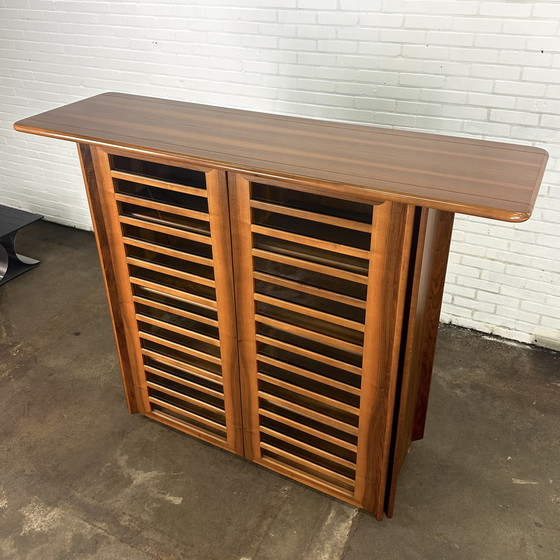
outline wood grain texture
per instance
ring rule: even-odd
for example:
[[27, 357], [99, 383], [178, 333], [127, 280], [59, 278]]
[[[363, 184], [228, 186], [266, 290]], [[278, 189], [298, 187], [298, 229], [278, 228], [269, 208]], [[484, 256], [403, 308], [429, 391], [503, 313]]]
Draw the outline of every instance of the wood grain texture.
[[206, 177], [214, 269], [218, 318], [220, 349], [222, 364], [223, 387], [225, 402], [226, 422], [229, 444], [236, 453], [242, 455], [244, 447], [243, 438], [241, 396], [235, 303], [234, 294], [231, 232], [227, 180], [223, 172], [214, 170], [206, 172]]
[[385, 501], [385, 512], [389, 518], [393, 515], [398, 475], [406, 457], [412, 441], [423, 437], [442, 300], [448, 256], [454, 218], [454, 214], [433, 209], [423, 209], [418, 223], [413, 245], [414, 251], [409, 278], [410, 293], [404, 316], [407, 332], [403, 332], [401, 364], [402, 370], [399, 374], [400, 391], [396, 408], [393, 430], [393, 447]]
[[335, 267], [317, 263], [291, 256], [271, 252], [259, 249], [252, 249], [252, 255], [256, 257], [281, 263], [287, 265], [308, 270], [354, 282], [363, 284], [367, 284], [367, 277], [362, 275], [346, 271]]
[[[272, 305], [276, 306], [283, 309], [292, 311], [306, 316], [316, 318], [337, 325], [362, 332], [366, 329], [363, 324], [335, 315], [314, 309], [306, 306], [293, 303], [289, 301], [257, 293], [255, 293], [255, 300]], [[253, 277], [258, 278], [266, 277], [266, 275], [260, 275], [256, 272]], [[350, 349], [351, 352], [358, 349]]]
[[424, 432], [430, 387], [444, 286], [448, 258], [454, 219], [454, 213], [429, 210], [426, 237], [424, 248], [424, 260], [422, 266], [419, 300], [421, 330], [415, 343], [417, 347], [416, 367], [418, 368], [418, 390], [412, 437], [413, 440], [422, 439]]
[[116, 270], [112, 265], [113, 257], [105, 220], [104, 208], [101, 198], [101, 188], [93, 166], [92, 151], [91, 145], [79, 144], [77, 146], [92, 219], [99, 256], [103, 271], [103, 275], [112, 321], [124, 391], [129, 412], [133, 414], [139, 412], [141, 408], [140, 397], [136, 390], [133, 371], [134, 365], [134, 359], [129, 350], [126, 340], [121, 334], [125, 332], [125, 328], [117, 285]]
[[354, 185], [363, 189], [372, 197], [509, 221], [525, 221], [531, 214], [548, 156], [541, 148], [341, 123], [266, 114], [116, 93], [106, 93], [19, 121], [13, 126], [19, 131], [105, 146], [114, 146], [196, 159], [201, 163], [232, 171], [258, 172], [265, 176], [308, 182], [316, 186], [337, 184]]
[[238, 175], [228, 175], [229, 201], [231, 216], [233, 265], [239, 357], [244, 441], [244, 454], [247, 459], [255, 460], [261, 457], [259, 426], [259, 399], [257, 381], [257, 348], [253, 276], [251, 220], [250, 197], [250, 184], [248, 180]]
[[324, 384], [355, 395], [359, 395], [361, 391], [357, 388], [349, 385], [335, 379], [330, 378], [280, 360], [259, 353], [257, 356], [260, 362], [266, 363], [296, 374], [296, 375], [319, 382]]
[[413, 207], [388, 202], [374, 208], [368, 292], [366, 311], [366, 325], [361, 392], [355, 499], [367, 510], [372, 512], [378, 520], [382, 519], [388, 467], [390, 460], [390, 450], [395, 394], [396, 390], [403, 317], [414, 216]]
[[222, 382], [222, 378], [221, 374], [217, 374], [208, 370], [197, 367], [191, 364], [187, 364], [171, 357], [143, 347], [142, 354], [155, 360], [161, 363], [170, 365], [177, 370], [200, 378], [205, 380], [209, 380], [220, 385]]
[[316, 429], [312, 428], [309, 426], [291, 419], [274, 413], [265, 409], [259, 409], [259, 414], [263, 417], [269, 418], [277, 421], [283, 424], [320, 439], [334, 444], [342, 448], [355, 452], [357, 451], [357, 446], [351, 443]]
[[[320, 223], [324, 223], [325, 219], [325, 215], [316, 212], [306, 211], [277, 204], [272, 204], [264, 202], [252, 200], [250, 207], [271, 212], [308, 220]], [[329, 219], [329, 224], [364, 232], [371, 233], [371, 224], [330, 216]]]
[[[365, 302], [354, 297], [348, 296], [299, 282], [256, 271], [254, 274], [254, 279], [308, 294], [359, 308], [365, 310]], [[359, 328], [350, 321], [345, 323], [341, 322], [340, 323], [355, 329], [364, 330]]]
[[126, 345], [130, 363], [130, 371], [126, 379], [132, 381], [135, 394], [137, 395], [138, 411], [144, 413], [151, 411], [143, 368], [143, 360], [132, 290], [130, 282], [125, 250], [123, 242], [118, 210], [114, 195], [113, 180], [111, 176], [108, 156], [106, 152], [98, 148], [93, 148], [92, 153], [93, 166], [97, 179], [97, 196], [99, 196], [104, 220], [103, 224], [111, 258], [110, 266], [114, 275], [117, 300], [115, 312], [119, 314], [123, 329], [116, 331], [117, 340]]
[[303, 417], [315, 420], [347, 434], [354, 435], [358, 435], [358, 428], [345, 422], [338, 420], [333, 417], [300, 405], [282, 398], [260, 390], [257, 394], [265, 400], [277, 405], [282, 408], [296, 412]]
[[404, 312], [401, 345], [393, 421], [392, 440], [392, 446], [388, 472], [388, 477], [385, 500], [385, 512], [388, 517], [392, 517], [394, 506], [398, 476], [410, 447], [413, 427], [419, 380], [422, 347], [421, 346], [422, 336], [426, 326], [423, 321], [424, 315], [424, 299], [418, 305], [422, 266], [424, 259], [424, 248], [429, 210], [425, 208], [416, 208], [414, 228], [411, 249], [406, 298]]
[[[393, 512], [397, 478], [411, 442], [423, 436], [448, 253], [455, 212], [517, 222], [530, 216], [549, 154], [538, 148], [243, 111], [109, 92], [15, 123], [16, 130], [77, 142], [103, 268], [129, 411], [142, 413], [374, 513], [378, 519]], [[185, 185], [151, 175], [110, 168], [112, 154], [190, 170]], [[198, 199], [193, 208], [183, 208], [172, 199], [152, 200], [124, 191], [115, 195], [113, 181], [138, 183], [161, 194], [166, 190]], [[281, 265], [303, 270], [308, 278], [320, 274], [330, 277], [324, 286], [275, 275]], [[359, 313], [338, 318], [335, 305], [354, 306]], [[184, 252], [185, 239], [201, 246], [202, 255]], [[205, 173], [206, 186], [190, 181], [190, 171]], [[173, 306], [180, 302], [198, 305], [207, 315]], [[333, 308], [306, 307], [314, 298], [324, 298]], [[184, 319], [197, 321], [219, 331], [198, 331]], [[174, 351], [195, 358], [196, 367], [173, 357]], [[281, 292], [300, 292], [300, 298], [289, 302]], [[135, 227], [150, 233], [147, 239], [134, 238]], [[215, 388], [199, 385], [197, 379], [215, 382]], [[163, 235], [173, 236], [174, 242], [160, 244]], [[199, 269], [212, 266], [213, 277]], [[153, 260], [142, 256], [142, 251], [153, 252]], [[143, 340], [159, 346], [141, 348]], [[205, 410], [206, 417], [186, 408]], [[355, 293], [347, 287], [349, 282], [357, 284]], [[165, 286], [165, 277], [177, 280]], [[187, 220], [199, 220], [195, 228]]]

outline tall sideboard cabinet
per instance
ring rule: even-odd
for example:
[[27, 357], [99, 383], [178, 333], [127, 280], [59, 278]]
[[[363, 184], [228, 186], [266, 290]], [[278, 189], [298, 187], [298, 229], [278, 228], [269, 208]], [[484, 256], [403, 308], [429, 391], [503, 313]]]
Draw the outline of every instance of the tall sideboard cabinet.
[[537, 148], [252, 112], [107, 92], [15, 123], [16, 130], [77, 142], [111, 311], [126, 398], [130, 412], [143, 414], [373, 513], [379, 519], [392, 514], [398, 474], [410, 445], [423, 434], [440, 309], [454, 214], [460, 213], [513, 222], [529, 218], [547, 161], [546, 151]]

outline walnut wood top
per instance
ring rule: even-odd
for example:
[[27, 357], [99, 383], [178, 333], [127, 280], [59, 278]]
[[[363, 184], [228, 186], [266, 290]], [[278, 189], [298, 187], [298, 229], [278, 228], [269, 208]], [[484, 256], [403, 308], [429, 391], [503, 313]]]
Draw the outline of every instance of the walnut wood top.
[[533, 147], [421, 133], [239, 110], [117, 93], [106, 93], [19, 121], [13, 127], [19, 131], [97, 145], [140, 149], [178, 156], [189, 156], [219, 168], [256, 172], [271, 176], [292, 179], [306, 179], [363, 187], [379, 198], [485, 217], [517, 222], [529, 219], [549, 156], [545, 150]]

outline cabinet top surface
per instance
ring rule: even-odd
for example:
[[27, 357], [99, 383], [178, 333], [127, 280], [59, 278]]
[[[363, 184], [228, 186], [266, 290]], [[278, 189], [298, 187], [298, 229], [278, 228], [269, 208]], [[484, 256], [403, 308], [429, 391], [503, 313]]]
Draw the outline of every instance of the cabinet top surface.
[[84, 143], [133, 149], [194, 158], [208, 165], [229, 170], [261, 173], [270, 176], [293, 179], [308, 179], [363, 188], [380, 200], [390, 200], [508, 221], [525, 221], [531, 214], [548, 157], [547, 151], [534, 147], [382, 128], [371, 126], [262, 113], [117, 93], [106, 93], [19, 121], [14, 126], [15, 130]]

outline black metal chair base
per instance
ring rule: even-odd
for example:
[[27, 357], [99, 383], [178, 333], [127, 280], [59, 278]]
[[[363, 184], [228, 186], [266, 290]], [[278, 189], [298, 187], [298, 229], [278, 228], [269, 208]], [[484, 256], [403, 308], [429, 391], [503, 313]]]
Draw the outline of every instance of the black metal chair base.
[[2, 235], [0, 235], [0, 285], [1, 285], [38, 265], [39, 261], [17, 253], [15, 249], [15, 240], [19, 229], [42, 218], [42, 216], [3, 206], [0, 206], [0, 231], [2, 231]]
[[[40, 261], [21, 255], [16, 253], [14, 246], [15, 234], [1, 238], [0, 239], [0, 285], [33, 268], [38, 265]], [[6, 237], [12, 237], [11, 243], [6, 243]]]

